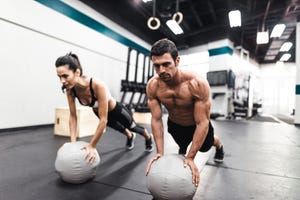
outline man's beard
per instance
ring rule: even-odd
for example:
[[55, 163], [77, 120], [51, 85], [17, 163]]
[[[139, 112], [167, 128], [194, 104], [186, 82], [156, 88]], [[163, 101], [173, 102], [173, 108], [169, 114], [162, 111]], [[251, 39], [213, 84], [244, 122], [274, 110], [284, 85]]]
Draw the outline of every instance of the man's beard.
[[171, 80], [171, 76], [169, 74], [165, 73], [160, 73], [162, 74], [159, 74], [160, 79], [165, 82], [167, 82]]

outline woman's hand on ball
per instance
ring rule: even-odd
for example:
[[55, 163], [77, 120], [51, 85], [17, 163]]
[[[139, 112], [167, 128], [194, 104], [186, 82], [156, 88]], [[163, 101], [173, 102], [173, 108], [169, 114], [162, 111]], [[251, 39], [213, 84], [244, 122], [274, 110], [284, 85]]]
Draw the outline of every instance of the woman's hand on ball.
[[156, 160], [158, 159], [163, 155], [158, 153], [152, 157], [149, 161], [146, 168], [146, 176], [147, 176], [150, 170], [152, 163]]
[[96, 148], [94, 148], [89, 145], [90, 146], [85, 146], [81, 148], [86, 150], [86, 154], [85, 159], [86, 160], [90, 163], [93, 163], [95, 161], [97, 152]]
[[199, 185], [200, 179], [200, 174], [198, 169], [194, 162], [194, 160], [190, 158], [186, 158], [184, 161], [184, 167], [189, 166], [192, 172], [192, 179], [193, 185], [194, 183], [197, 187]]

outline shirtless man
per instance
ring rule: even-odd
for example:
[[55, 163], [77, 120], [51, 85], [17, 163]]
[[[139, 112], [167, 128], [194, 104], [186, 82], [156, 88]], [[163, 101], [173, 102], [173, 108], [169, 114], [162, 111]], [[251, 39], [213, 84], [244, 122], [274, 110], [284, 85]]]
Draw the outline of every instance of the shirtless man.
[[[209, 150], [212, 146], [216, 146], [216, 153], [214, 159], [217, 162], [222, 162], [224, 156], [223, 147], [218, 137], [214, 133], [212, 125], [210, 121], [210, 108], [211, 104], [210, 97], [210, 88], [207, 80], [192, 72], [180, 70], [178, 66], [180, 60], [177, 49], [174, 43], [167, 39], [162, 39], [153, 44], [151, 51], [151, 57], [155, 70], [157, 74], [150, 79], [147, 85], [148, 105], [152, 114], [151, 122], [151, 126], [156, 144], [157, 152], [150, 160], [146, 169], [146, 175], [147, 175], [153, 162], [164, 155], [164, 146], [163, 133], [164, 131], [162, 117], [162, 109], [161, 104], [165, 106], [168, 112], [168, 131], [179, 146], [179, 154], [185, 154], [184, 167], [189, 166], [192, 172], [192, 182], [197, 186], [200, 180], [200, 174], [198, 169], [194, 162], [194, 159], [198, 151], [205, 152]], [[192, 142], [190, 149], [186, 155], [187, 147]]]

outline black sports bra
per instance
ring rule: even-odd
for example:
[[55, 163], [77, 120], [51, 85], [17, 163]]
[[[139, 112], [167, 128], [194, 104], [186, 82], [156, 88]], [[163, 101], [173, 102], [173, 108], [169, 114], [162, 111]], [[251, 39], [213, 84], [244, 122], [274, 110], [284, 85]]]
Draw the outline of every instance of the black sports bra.
[[92, 77], [90, 80], [89, 86], [92, 99], [89, 105], [86, 105], [82, 103], [76, 93], [75, 89], [73, 88], [72, 87], [72, 92], [74, 96], [75, 97], [76, 97], [81, 105], [86, 106], [92, 107], [94, 106], [96, 101], [97, 101], [97, 98], [95, 96], [94, 91], [92, 87]]

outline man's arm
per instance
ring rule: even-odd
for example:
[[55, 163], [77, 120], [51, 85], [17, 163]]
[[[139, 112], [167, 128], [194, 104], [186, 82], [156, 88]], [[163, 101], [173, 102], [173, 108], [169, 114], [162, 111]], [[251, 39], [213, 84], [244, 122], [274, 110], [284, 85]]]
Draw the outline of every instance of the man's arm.
[[148, 106], [150, 108], [151, 116], [151, 126], [154, 137], [155, 143], [156, 143], [157, 153], [163, 155], [164, 153], [164, 147], [163, 130], [162, 111], [162, 109], [159, 101], [156, 96], [155, 92], [157, 88], [155, 86], [155, 80], [153, 81], [152, 79], [147, 86]]
[[157, 89], [157, 84], [156, 80], [152, 78], [148, 83], [147, 86], [147, 91], [146, 89], [148, 100], [148, 107], [150, 108], [151, 116], [151, 126], [154, 137], [155, 142], [157, 151], [156, 155], [153, 156], [149, 161], [146, 168], [146, 174], [147, 176], [149, 172], [152, 164], [155, 160], [159, 159], [164, 153], [164, 145], [163, 130], [162, 113], [162, 109], [159, 100], [157, 99], [156, 92], [158, 88]]
[[203, 144], [207, 134], [209, 122], [210, 100], [209, 86], [206, 80], [195, 78], [190, 81], [189, 85], [189, 89], [194, 99], [194, 117], [196, 128], [193, 137], [192, 143], [189, 151], [184, 161], [184, 165], [189, 166], [192, 172], [193, 178], [193, 183], [197, 186], [200, 181], [200, 176], [199, 171], [197, 167], [194, 162], [194, 159], [197, 153]]
[[196, 124], [196, 128], [194, 134], [191, 147], [186, 157], [189, 158], [194, 159], [197, 153], [203, 144], [207, 135], [208, 130], [209, 126], [210, 114], [210, 108], [211, 104], [210, 99], [210, 95], [209, 86], [206, 80], [202, 79], [193, 79], [190, 83], [189, 88], [191, 92], [195, 99], [194, 108], [194, 119]]

